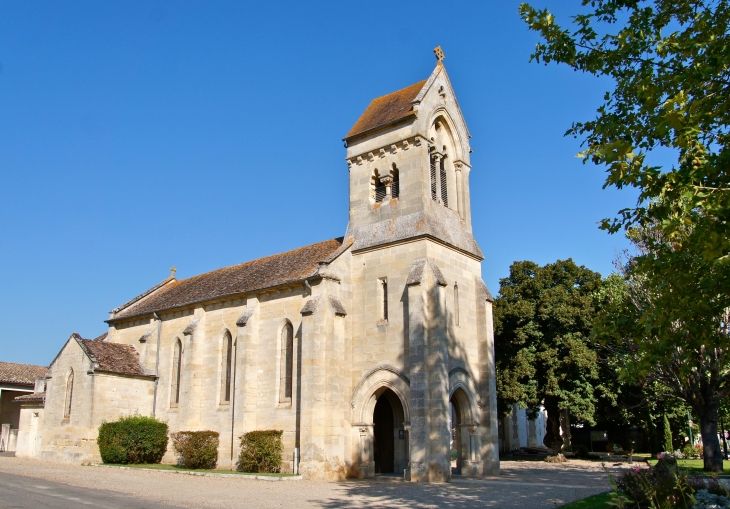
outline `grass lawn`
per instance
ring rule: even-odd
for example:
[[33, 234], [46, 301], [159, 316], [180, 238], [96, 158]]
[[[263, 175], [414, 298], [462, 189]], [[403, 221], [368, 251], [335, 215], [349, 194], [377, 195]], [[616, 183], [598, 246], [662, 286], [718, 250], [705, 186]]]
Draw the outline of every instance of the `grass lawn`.
[[[703, 460], [699, 459], [677, 459], [678, 467], [692, 474], [710, 474], [703, 471]], [[725, 460], [723, 463], [723, 470], [722, 474], [726, 475], [730, 475], [730, 460]], [[649, 463], [653, 466], [657, 464], [657, 460], [649, 460]]]
[[608, 493], [604, 493], [602, 494], [596, 495], [583, 499], [561, 506], [560, 509], [612, 509], [608, 504], [610, 497]]
[[290, 477], [295, 476], [294, 474], [282, 473], [252, 473], [228, 470], [208, 469], [191, 469], [174, 465], [164, 464], [104, 464], [104, 466], [120, 467], [139, 468], [159, 470], [194, 472], [221, 474], [234, 474], [248, 476], [259, 476], [282, 477]]

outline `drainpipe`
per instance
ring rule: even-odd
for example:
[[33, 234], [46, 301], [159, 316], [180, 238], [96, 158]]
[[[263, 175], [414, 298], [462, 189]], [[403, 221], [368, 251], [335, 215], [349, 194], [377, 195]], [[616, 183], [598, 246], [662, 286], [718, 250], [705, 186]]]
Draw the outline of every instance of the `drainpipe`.
[[309, 296], [313, 295], [312, 294], [312, 288], [308, 280], [306, 279], [305, 278], [304, 283], [305, 287], [308, 289]]
[[153, 316], [157, 321], [157, 341], [156, 354], [155, 373], [155, 377], [153, 397], [153, 402], [152, 417], [155, 418], [156, 414], [156, 406], [157, 392], [159, 377], [159, 357], [160, 353], [161, 331], [161, 320], [157, 314], [153, 311]]
[[237, 349], [237, 338], [233, 344], [233, 378], [232, 385], [231, 418], [231, 464], [233, 467], [234, 447], [234, 434], [235, 412], [235, 400], [236, 394], [235, 389], [236, 385]]

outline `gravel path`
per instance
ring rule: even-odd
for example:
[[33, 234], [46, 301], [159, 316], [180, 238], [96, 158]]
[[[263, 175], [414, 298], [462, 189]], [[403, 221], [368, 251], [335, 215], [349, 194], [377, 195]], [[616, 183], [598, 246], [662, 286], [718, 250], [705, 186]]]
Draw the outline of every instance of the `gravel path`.
[[[192, 476], [179, 474], [51, 463], [33, 459], [0, 457], [0, 479], [4, 473], [47, 480], [92, 490], [108, 490], [175, 507], [217, 509], [240, 507], [269, 508], [289, 507], [306, 508], [383, 508], [420, 507], [456, 509], [483, 507], [533, 509], [552, 508], [608, 489], [607, 477], [600, 464], [575, 460], [559, 465], [530, 461], [502, 461], [502, 476], [483, 478], [456, 478], [449, 484], [417, 484], [384, 477], [363, 481], [349, 481], [336, 483], [308, 481], [269, 482], [244, 479]], [[5, 507], [0, 499], [0, 507]]]

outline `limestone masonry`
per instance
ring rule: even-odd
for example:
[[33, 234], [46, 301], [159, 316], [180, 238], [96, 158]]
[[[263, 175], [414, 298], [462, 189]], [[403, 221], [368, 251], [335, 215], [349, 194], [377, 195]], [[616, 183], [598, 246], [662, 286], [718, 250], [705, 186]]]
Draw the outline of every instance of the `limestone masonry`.
[[[171, 430], [214, 430], [220, 433], [219, 468], [235, 468], [239, 435], [252, 430], [283, 429], [283, 469], [313, 479], [339, 479], [393, 472], [413, 481], [449, 481], [453, 472], [474, 475], [499, 472], [492, 315], [492, 297], [480, 276], [483, 254], [472, 234], [469, 182], [470, 168], [470, 135], [441, 60], [427, 80], [372, 101], [345, 138], [349, 171], [349, 222], [345, 236], [182, 280], [171, 277], [110, 312], [108, 333], [91, 341], [72, 334], [30, 396], [20, 400], [22, 437], [16, 454], [80, 462], [100, 461], [96, 440], [100, 422], [135, 412], [168, 421]], [[177, 460], [169, 450], [163, 461], [172, 463]], [[452, 467], [451, 450], [455, 450], [457, 459]]]

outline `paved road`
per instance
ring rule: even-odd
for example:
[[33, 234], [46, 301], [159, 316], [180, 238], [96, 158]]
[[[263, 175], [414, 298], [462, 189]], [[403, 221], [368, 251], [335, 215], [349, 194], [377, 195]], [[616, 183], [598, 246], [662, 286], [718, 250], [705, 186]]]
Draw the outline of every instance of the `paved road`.
[[119, 509], [176, 509], [176, 506], [146, 500], [132, 496], [105, 490], [94, 490], [72, 486], [60, 483], [5, 473], [1, 473], [0, 482], [0, 509], [41, 509], [45, 508], [64, 509], [98, 508]]
[[73, 465], [21, 458], [0, 458], [0, 508], [82, 509], [87, 507], [165, 509], [239, 509], [243, 507], [267, 509], [381, 509], [423, 508], [436, 509], [554, 509], [558, 506], [608, 489], [607, 476], [600, 464], [575, 460], [565, 464], [549, 464], [542, 462], [503, 461], [501, 476], [481, 478], [457, 478], [447, 484], [407, 483], [388, 476], [367, 480], [333, 483], [313, 481], [268, 482], [232, 477], [199, 477], [166, 472]]

